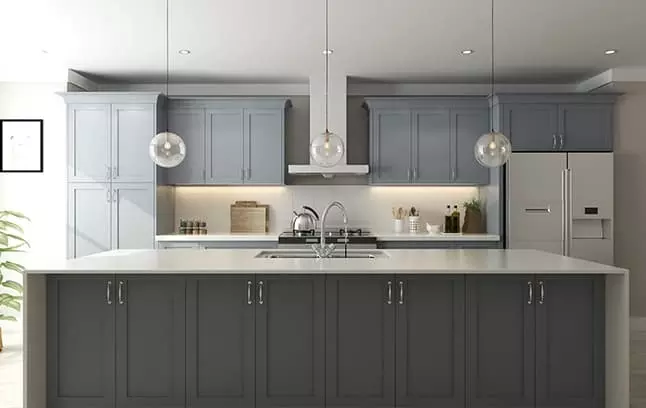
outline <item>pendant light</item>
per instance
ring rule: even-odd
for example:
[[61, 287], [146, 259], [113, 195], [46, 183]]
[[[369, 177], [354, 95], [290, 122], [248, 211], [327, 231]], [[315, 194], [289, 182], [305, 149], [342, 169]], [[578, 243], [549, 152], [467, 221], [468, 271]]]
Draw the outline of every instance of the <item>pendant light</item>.
[[310, 155], [314, 163], [323, 167], [331, 167], [337, 164], [342, 158], [345, 152], [345, 147], [342, 139], [337, 134], [330, 132], [328, 127], [329, 107], [329, 57], [332, 51], [329, 47], [329, 0], [325, 0], [325, 48], [323, 52], [325, 59], [325, 131], [313, 139], [310, 144]]
[[[475, 144], [474, 151], [476, 160], [482, 165], [486, 167], [494, 168], [502, 166], [509, 160], [511, 153], [511, 144], [507, 137], [502, 133], [493, 130], [493, 109], [490, 108], [491, 131], [479, 137]], [[494, 97], [495, 73], [494, 33], [494, 0], [491, 0], [491, 92], [490, 97]]]
[[[167, 131], [159, 133], [152, 138], [149, 147], [149, 155], [152, 161], [157, 165], [161, 167], [168, 168], [176, 167], [183, 161], [186, 156], [186, 145], [180, 136], [172, 132], [168, 131], [168, 124]], [[166, 95], [168, 98], [169, 92], [169, 61], [170, 57], [169, 50], [169, 0], [166, 0]]]

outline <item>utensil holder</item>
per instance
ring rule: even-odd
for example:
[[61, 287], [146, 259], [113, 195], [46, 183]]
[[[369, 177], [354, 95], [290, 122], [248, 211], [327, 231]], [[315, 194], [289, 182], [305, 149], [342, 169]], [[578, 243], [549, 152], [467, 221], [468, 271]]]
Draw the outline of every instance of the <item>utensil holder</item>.
[[402, 219], [393, 219], [394, 231], [396, 233], [402, 233], [404, 229], [404, 220]]
[[408, 221], [409, 219], [409, 232], [412, 233], [419, 233], [420, 231], [420, 217], [418, 216], [409, 216]]

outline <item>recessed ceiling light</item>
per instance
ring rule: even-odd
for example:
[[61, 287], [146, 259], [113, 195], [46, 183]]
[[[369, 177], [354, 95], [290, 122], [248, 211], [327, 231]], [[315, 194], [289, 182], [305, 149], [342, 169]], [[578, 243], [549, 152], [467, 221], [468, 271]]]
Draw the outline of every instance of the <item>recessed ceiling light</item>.
[[613, 55], [617, 53], [617, 50], [615, 49], [607, 49], [609, 50], [605, 50], [604, 53], [606, 55]]
[[41, 53], [45, 55], [47, 55], [49, 52], [45, 49], [41, 49]]
[[468, 49], [464, 49], [466, 50], [462, 50], [461, 53], [463, 55], [470, 55], [474, 53], [474, 50]]
[[178, 51], [180, 53], [178, 54], [184, 55], [188, 55], [192, 52], [190, 50], [186, 49], [182, 49]]
[[327, 55], [329, 55], [333, 53], [334, 51], [331, 49], [326, 49], [322, 51], [322, 54]]

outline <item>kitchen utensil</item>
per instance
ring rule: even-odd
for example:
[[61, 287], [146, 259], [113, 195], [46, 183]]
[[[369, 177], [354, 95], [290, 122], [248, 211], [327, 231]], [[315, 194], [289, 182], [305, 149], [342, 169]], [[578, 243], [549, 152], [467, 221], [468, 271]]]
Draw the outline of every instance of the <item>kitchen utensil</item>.
[[298, 232], [302, 232], [315, 231], [317, 228], [317, 221], [319, 221], [319, 216], [317, 212], [312, 208], [308, 206], [302, 206], [303, 211], [299, 213], [293, 210], [294, 216], [291, 223], [292, 231]]
[[419, 216], [419, 211], [413, 206], [412, 206], [409, 212], [409, 216], [414, 216], [412, 217]]

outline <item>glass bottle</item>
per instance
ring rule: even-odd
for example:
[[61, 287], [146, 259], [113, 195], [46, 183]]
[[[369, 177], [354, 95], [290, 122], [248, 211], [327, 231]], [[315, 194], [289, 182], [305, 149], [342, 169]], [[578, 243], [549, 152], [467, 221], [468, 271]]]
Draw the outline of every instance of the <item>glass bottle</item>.
[[447, 205], [446, 208], [444, 226], [444, 232], [447, 233], [452, 233], [453, 231], [453, 219], [450, 205]]
[[454, 205], [454, 207], [453, 211], [451, 215], [452, 219], [452, 223], [453, 233], [459, 233], [460, 231], [460, 213], [457, 205]]

